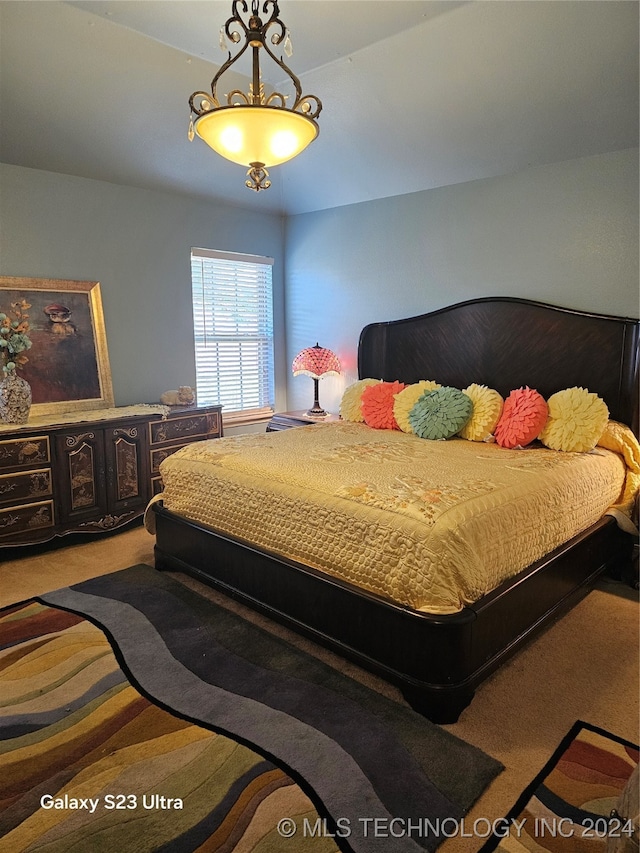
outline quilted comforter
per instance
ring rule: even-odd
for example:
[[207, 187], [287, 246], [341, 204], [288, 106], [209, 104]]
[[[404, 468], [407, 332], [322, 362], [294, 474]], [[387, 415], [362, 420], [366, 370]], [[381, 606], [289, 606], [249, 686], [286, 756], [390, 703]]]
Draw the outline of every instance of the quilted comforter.
[[589, 453], [561, 453], [536, 445], [516, 450], [458, 439], [431, 442], [397, 431], [375, 430], [365, 425], [339, 422], [264, 434], [253, 434], [188, 444], [161, 464], [164, 505], [172, 511], [269, 551], [321, 570], [409, 608], [441, 614], [456, 612], [597, 521], [620, 497], [625, 488], [626, 466], [622, 455], [599, 446]]

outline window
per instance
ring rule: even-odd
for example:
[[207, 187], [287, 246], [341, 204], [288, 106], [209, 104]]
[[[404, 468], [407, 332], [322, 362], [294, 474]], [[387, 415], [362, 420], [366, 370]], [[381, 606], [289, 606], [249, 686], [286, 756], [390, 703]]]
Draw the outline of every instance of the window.
[[273, 258], [222, 252], [204, 249], [192, 249], [191, 260], [197, 395], [198, 405], [221, 404], [225, 421], [258, 419], [273, 412], [274, 392], [272, 270]]

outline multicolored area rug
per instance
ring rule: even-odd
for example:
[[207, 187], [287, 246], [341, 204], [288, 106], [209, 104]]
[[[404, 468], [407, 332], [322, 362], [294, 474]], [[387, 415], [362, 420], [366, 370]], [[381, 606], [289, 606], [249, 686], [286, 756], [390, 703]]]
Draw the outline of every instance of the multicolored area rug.
[[380, 851], [386, 853], [434, 850], [442, 838], [442, 821], [460, 819], [501, 768], [496, 761], [422, 718], [148, 566], [138, 566], [44, 595], [0, 612], [0, 850], [56, 853], [134, 851], [298, 853], [302, 851]]
[[[627, 815], [610, 813], [616, 809], [620, 796], [634, 772], [638, 773], [639, 747], [587, 723], [577, 721], [545, 767], [521, 795], [513, 808], [503, 820], [496, 822], [495, 833], [482, 848], [481, 853], [497, 850], [501, 853], [545, 853], [603, 853], [612, 843], [616, 850], [638, 850], [638, 829]], [[638, 802], [630, 813], [637, 819]]]

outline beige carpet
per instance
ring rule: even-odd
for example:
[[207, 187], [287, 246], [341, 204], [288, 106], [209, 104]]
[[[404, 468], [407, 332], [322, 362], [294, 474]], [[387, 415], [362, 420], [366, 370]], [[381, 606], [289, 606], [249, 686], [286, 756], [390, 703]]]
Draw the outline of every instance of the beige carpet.
[[[639, 740], [639, 627], [637, 594], [621, 584], [604, 581], [589, 596], [479, 688], [475, 698], [458, 723], [446, 728], [503, 762], [506, 768], [478, 802], [465, 821], [465, 833], [477, 818], [492, 820], [502, 817], [514, 803], [521, 790], [535, 777], [577, 718], [599, 726], [637, 744]], [[4, 560], [0, 551], [0, 602], [2, 606], [101, 574], [142, 562], [153, 564], [153, 539], [141, 527], [100, 541], [93, 541], [34, 556]], [[298, 640], [301, 646], [368, 684], [397, 698], [394, 689], [310, 643]], [[445, 853], [471, 853], [481, 848], [484, 838], [473, 837], [451, 837], [440, 849]], [[217, 601], [224, 602], [222, 597], [195, 581], [173, 575]], [[291, 640], [295, 635], [255, 615], [254, 620]], [[227, 602], [234, 609], [247, 615], [246, 608]]]

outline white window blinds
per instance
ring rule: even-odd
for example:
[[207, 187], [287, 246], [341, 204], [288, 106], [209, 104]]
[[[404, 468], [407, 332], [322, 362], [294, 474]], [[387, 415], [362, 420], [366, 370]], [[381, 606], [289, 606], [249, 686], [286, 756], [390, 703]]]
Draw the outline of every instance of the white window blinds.
[[260, 415], [273, 411], [274, 395], [272, 269], [273, 259], [267, 257], [220, 252], [206, 249], [192, 249], [191, 258], [195, 351], [196, 361], [197, 399], [199, 405], [222, 404], [224, 417]]

